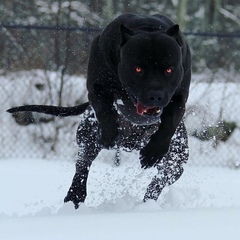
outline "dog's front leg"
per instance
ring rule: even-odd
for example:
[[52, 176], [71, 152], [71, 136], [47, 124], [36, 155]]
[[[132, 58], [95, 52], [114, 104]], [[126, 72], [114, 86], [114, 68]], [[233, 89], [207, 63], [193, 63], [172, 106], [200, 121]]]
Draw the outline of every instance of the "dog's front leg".
[[118, 79], [106, 60], [105, 51], [103, 52], [99, 42], [100, 38], [99, 34], [93, 41], [91, 45], [91, 49], [89, 59], [87, 81], [88, 98], [91, 106], [93, 107], [99, 126], [98, 141], [101, 146], [108, 149], [115, 145], [115, 142], [118, 135], [118, 126], [116, 120], [116, 116], [113, 111], [114, 93], [114, 86], [119, 83]]
[[181, 95], [175, 95], [172, 99], [168, 106], [164, 108], [163, 113], [161, 117], [161, 123], [158, 130], [151, 136], [150, 140], [146, 146], [140, 151], [140, 159], [142, 167], [145, 168], [151, 167], [157, 164], [164, 156], [168, 152], [171, 139], [184, 115], [185, 109], [185, 97]]
[[73, 179], [71, 186], [68, 192], [66, 197], [64, 198], [64, 202], [67, 202], [72, 201], [76, 209], [79, 207], [79, 203], [83, 203], [84, 202], [87, 195], [87, 189], [86, 184], [87, 186], [87, 180], [89, 171], [92, 161], [86, 158], [84, 158], [81, 156], [79, 156], [79, 158], [76, 164], [76, 172]]
[[101, 149], [97, 142], [97, 138], [96, 134], [97, 128], [97, 122], [90, 119], [87, 119], [80, 124], [77, 133], [77, 142], [79, 147], [78, 158], [76, 165], [76, 172], [73, 179], [71, 186], [64, 200], [66, 202], [72, 201], [76, 209], [79, 207], [79, 203], [83, 203], [85, 201], [87, 194], [87, 181], [90, 168], [93, 161], [97, 156]]
[[98, 143], [104, 148], [108, 149], [114, 146], [116, 140], [118, 136], [118, 125], [116, 119], [117, 118], [116, 113], [113, 109], [113, 103], [114, 99], [113, 94], [106, 89], [101, 86], [95, 86], [94, 90], [90, 92], [88, 97], [90, 101], [90, 103], [93, 108], [95, 112], [96, 117], [98, 121], [99, 128], [98, 133]]

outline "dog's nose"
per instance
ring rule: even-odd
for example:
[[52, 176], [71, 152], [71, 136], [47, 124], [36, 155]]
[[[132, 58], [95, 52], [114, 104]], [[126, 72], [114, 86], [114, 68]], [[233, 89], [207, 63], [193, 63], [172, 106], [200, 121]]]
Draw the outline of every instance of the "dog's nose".
[[149, 97], [149, 99], [153, 106], [157, 106], [161, 105], [164, 99], [164, 93], [162, 92], [151, 90], [148, 95]]

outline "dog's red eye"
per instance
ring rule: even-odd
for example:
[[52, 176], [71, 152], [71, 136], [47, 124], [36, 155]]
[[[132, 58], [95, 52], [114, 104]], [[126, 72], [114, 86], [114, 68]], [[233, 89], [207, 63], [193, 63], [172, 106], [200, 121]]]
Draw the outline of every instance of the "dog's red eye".
[[170, 67], [165, 70], [165, 71], [167, 74], [171, 74], [173, 71], [174, 70]]
[[135, 67], [135, 72], [138, 73], [142, 73], [142, 68], [140, 67]]

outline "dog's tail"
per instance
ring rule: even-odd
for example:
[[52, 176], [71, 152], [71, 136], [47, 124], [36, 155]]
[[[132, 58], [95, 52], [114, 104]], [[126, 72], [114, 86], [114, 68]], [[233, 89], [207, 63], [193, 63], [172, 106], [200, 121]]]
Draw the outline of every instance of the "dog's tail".
[[58, 116], [63, 117], [80, 115], [80, 114], [84, 113], [84, 112], [89, 105], [89, 102], [88, 102], [83, 103], [83, 104], [71, 107], [60, 107], [48, 105], [28, 105], [11, 108], [7, 110], [7, 112], [12, 113], [29, 111], [30, 112], [36, 112]]

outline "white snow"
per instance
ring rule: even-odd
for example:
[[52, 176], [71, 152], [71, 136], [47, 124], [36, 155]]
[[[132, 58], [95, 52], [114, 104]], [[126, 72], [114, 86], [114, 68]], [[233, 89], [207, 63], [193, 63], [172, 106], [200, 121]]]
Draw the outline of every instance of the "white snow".
[[186, 166], [185, 172], [180, 180], [170, 187], [166, 188], [157, 203], [150, 201], [146, 203], [141, 202], [145, 188], [155, 171], [154, 168], [146, 171], [141, 169], [136, 154], [125, 153], [121, 165], [117, 167], [111, 162], [112, 156], [110, 151], [110, 156], [106, 159], [107, 150], [93, 164], [90, 173], [88, 183], [88, 196], [85, 204], [81, 205], [76, 211], [71, 203], [64, 204], [63, 199], [70, 185], [74, 172], [74, 162], [69, 160], [63, 161], [36, 159], [9, 159], [0, 161], [0, 189], [1, 193], [0, 202], [0, 238], [5, 240], [70, 239], [76, 238], [86, 240], [107, 239], [136, 239], [140, 240], [145, 239], [212, 239], [224, 240], [229, 239], [235, 240], [239, 239], [240, 213], [240, 175], [238, 170], [210, 167], [196, 167]]

